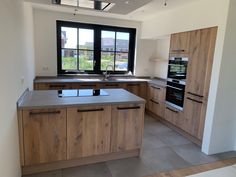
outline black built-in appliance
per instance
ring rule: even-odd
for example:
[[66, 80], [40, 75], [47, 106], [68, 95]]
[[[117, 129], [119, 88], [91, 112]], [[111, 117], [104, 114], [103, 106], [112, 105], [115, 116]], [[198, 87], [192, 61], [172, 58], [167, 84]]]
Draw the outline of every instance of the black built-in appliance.
[[169, 59], [168, 72], [167, 86], [166, 93], [166, 104], [176, 108], [180, 110], [183, 110], [184, 102], [184, 97], [186, 81], [187, 71], [188, 62], [188, 58], [186, 57], [172, 57]]

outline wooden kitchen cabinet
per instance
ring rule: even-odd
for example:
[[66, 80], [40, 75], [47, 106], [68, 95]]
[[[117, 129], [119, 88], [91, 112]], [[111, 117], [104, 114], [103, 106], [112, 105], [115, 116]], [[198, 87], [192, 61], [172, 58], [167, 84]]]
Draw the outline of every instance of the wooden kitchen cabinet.
[[206, 109], [205, 109], [207, 105], [202, 101], [195, 97], [190, 96], [192, 95], [187, 95], [187, 96], [185, 99], [185, 105], [184, 110], [185, 108], [184, 115], [184, 119], [183, 126], [182, 128], [188, 133], [197, 138], [201, 140], [203, 135], [203, 131], [205, 120], [205, 114]]
[[147, 93], [147, 90], [146, 83], [130, 83], [132, 82], [126, 84], [124, 89], [125, 89], [130, 92], [134, 94], [143, 98], [144, 99], [146, 99], [147, 95], [146, 91]]
[[133, 150], [141, 148], [143, 132], [144, 118], [144, 105], [142, 104], [123, 104], [125, 105], [120, 105], [112, 106], [112, 113], [111, 134], [111, 152], [117, 152], [129, 150]]
[[102, 84], [99, 84], [99, 88], [105, 89], [116, 88], [121, 88], [125, 89], [126, 85], [127, 84], [121, 83], [106, 83]]
[[156, 115], [160, 117], [164, 117], [165, 100], [165, 96], [166, 90], [164, 87], [160, 87], [156, 85], [152, 84], [149, 84], [148, 87], [148, 96], [147, 109]]
[[23, 119], [23, 137], [24, 157], [24, 161], [26, 166], [34, 165], [37, 164], [53, 162], [62, 160], [66, 160], [66, 109], [45, 109], [43, 110], [27, 110], [23, 111], [22, 115]]
[[184, 32], [180, 33], [172, 34], [171, 36], [170, 49], [170, 53], [173, 54], [173, 53], [178, 54], [184, 54], [189, 53], [190, 34], [190, 32]]
[[70, 83], [34, 83], [34, 89], [37, 90], [56, 90], [69, 89], [76, 88], [77, 86], [76, 84]]
[[165, 112], [164, 119], [170, 123], [171, 123], [177, 127], [179, 128], [183, 128], [182, 127], [184, 121], [184, 118], [183, 111], [181, 111], [170, 106], [166, 105], [165, 108]]
[[74, 159], [78, 158], [91, 156], [105, 154], [110, 152], [110, 139], [111, 117], [111, 106], [89, 106], [91, 107], [69, 108], [67, 110], [67, 155], [68, 159]]
[[211, 75], [213, 60], [216, 39], [217, 27], [212, 27], [214, 28], [210, 28], [193, 31], [191, 32], [190, 49], [190, 54], [187, 73], [187, 79], [186, 92], [189, 94], [207, 99], [209, 90], [209, 87]]

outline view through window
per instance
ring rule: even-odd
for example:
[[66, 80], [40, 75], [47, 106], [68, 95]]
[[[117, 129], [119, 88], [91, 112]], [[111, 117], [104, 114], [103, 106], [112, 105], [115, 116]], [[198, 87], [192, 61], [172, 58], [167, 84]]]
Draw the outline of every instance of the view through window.
[[133, 71], [134, 56], [135, 40], [135, 34], [136, 30], [132, 29], [113, 27], [107, 27], [96, 25], [80, 24], [69, 22], [64, 23], [59, 21], [57, 26], [58, 34], [58, 74], [66, 74], [82, 72], [95, 73], [100, 73], [104, 72], [107, 68], [110, 72], [119, 73], [124, 73], [129, 71]]

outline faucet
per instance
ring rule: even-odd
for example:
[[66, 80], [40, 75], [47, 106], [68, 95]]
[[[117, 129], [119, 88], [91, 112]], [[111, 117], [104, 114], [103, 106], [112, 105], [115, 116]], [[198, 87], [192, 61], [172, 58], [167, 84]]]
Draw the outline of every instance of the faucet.
[[107, 80], [108, 79], [110, 75], [108, 73], [108, 68], [111, 67], [113, 71], [114, 69], [113, 65], [107, 65], [106, 67], [106, 71], [102, 74], [104, 74], [104, 80]]

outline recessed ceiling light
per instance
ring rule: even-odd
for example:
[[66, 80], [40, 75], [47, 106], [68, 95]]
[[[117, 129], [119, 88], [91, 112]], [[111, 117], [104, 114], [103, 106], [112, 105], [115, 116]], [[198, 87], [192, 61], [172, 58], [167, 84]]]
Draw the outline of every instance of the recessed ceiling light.
[[125, 4], [129, 4], [129, 1], [125, 1]]

